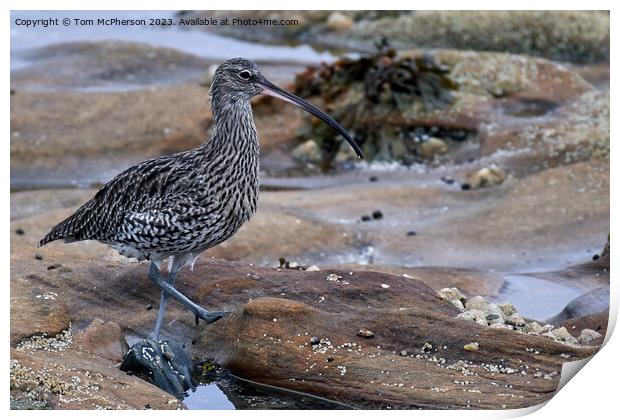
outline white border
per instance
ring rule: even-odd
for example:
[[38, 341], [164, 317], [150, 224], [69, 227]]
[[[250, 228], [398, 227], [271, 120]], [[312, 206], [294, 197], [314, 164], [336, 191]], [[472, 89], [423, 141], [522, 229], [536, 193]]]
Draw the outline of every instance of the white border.
[[[9, 73], [9, 10], [43, 10], [47, 9], [64, 10], [117, 10], [128, 9], [141, 10], [244, 9], [248, 10], [263, 9], [280, 10], [295, 9], [370, 9], [374, 7], [384, 9], [404, 9], [461, 10], [465, 8], [485, 10], [518, 9], [612, 10], [611, 34], [614, 39], [615, 6], [619, 2], [605, 1], [578, 2], [573, 0], [558, 1], [522, 0], [518, 2], [500, 2], [472, 0], [465, 2], [451, 1], [415, 2], [383, 0], [378, 4], [374, 2], [319, 0], [304, 3], [285, 1], [251, 1], [229, 0], [225, 2], [205, 2], [178, 0], [174, 2], [157, 0], [142, 3], [113, 0], [102, 2], [62, 1], [8, 1], [3, 16], [3, 30], [2, 42], [4, 63], [2, 67], [6, 109], [2, 121], [6, 152], [2, 157], [4, 163], [1, 167], [4, 179], [2, 186], [4, 196], [9, 197], [10, 164], [8, 135], [10, 118]], [[429, 418], [446, 418], [475, 419], [516, 417], [535, 411], [530, 417], [535, 419], [552, 418], [573, 419], [610, 418], [616, 407], [617, 390], [614, 384], [620, 376], [620, 363], [616, 360], [620, 350], [620, 343], [617, 337], [608, 335], [605, 347], [588, 362], [587, 366], [541, 409], [533, 408], [518, 410], [496, 411], [382, 411], [381, 417], [410, 419], [413, 415]], [[1, 324], [5, 345], [2, 349], [4, 363], [2, 363], [4, 397], [0, 399], [2, 406], [11, 417], [20, 417], [42, 416], [54, 418], [81, 418], [86, 415], [95, 417], [106, 416], [122, 417], [147, 415], [151, 418], [168, 418], [182, 416], [186, 418], [202, 418], [216, 415], [218, 419], [239, 418], [288, 418], [292, 413], [279, 411], [251, 411], [215, 412], [190, 411], [177, 414], [166, 412], [81, 412], [9, 411], [8, 385], [9, 335], [9, 288], [10, 266], [8, 262], [2, 266], [4, 294], [4, 320]], [[342, 412], [321, 412], [296, 411], [294, 415], [305, 419], [316, 416], [370, 418], [376, 414], [370, 411]], [[618, 197], [617, 184], [612, 181], [617, 179], [618, 157], [611, 154], [611, 214], [618, 214], [619, 206], [615, 203]], [[618, 293], [614, 278], [612, 278], [612, 300], [609, 331], [613, 330], [617, 318], [618, 302]], [[8, 260], [10, 243], [8, 228], [2, 239], [2, 248]], [[2, 208], [4, 220], [10, 220], [10, 198]], [[614, 238], [620, 237], [616, 225], [611, 219], [611, 233]], [[616, 97], [617, 90], [611, 81], [611, 98]], [[612, 107], [611, 126], [617, 115]], [[612, 68], [615, 68], [615, 54], [612, 53]], [[615, 265], [616, 258], [612, 257]]]

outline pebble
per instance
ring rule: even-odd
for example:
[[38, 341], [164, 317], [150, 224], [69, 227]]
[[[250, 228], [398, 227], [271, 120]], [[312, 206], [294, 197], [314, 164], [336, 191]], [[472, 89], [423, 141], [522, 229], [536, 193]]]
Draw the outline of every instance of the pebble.
[[153, 309], [153, 305], [149, 303], [149, 304], [146, 305], [146, 309], [150, 311], [151, 310]]
[[20, 235], [24, 235], [25, 233], [25, 231], [21, 228], [17, 228], [15, 231], [16, 234]]
[[474, 342], [464, 345], [464, 350], [472, 352], [478, 351], [479, 347], [479, 345], [477, 342]]
[[436, 155], [441, 154], [445, 154], [448, 150], [448, 146], [443, 140], [436, 137], [431, 137], [426, 141], [420, 143], [418, 147], [418, 152], [422, 157], [427, 158], [432, 158]]
[[417, 232], [412, 230], [407, 232], [407, 236], [413, 236], [417, 235]]
[[43, 259], [43, 255], [39, 253], [35, 253], [34, 256], [34, 258], [38, 260], [42, 260]]
[[383, 213], [379, 210], [377, 210], [372, 213], [372, 215], [373, 219], [378, 220], [382, 219], [383, 217]]
[[507, 176], [505, 172], [496, 165], [493, 164], [489, 166], [482, 168], [475, 173], [469, 176], [468, 182], [472, 188], [480, 188], [489, 187], [502, 184], [505, 180]]
[[372, 217], [368, 215], [364, 215], [362, 216], [361, 217], [361, 221], [365, 222], [373, 220], [370, 218]]
[[400, 353], [400, 355], [404, 357], [408, 356], [408, 352], [406, 350], [402, 350]]
[[369, 179], [370, 182], [376, 182], [378, 181], [378, 177], [374, 176], [371, 176]]
[[343, 31], [348, 29], [352, 27], [354, 23], [352, 19], [340, 12], [335, 11], [331, 13], [328, 17], [326, 23], [326, 27], [331, 30], [338, 31]]
[[47, 270], [51, 270], [56, 269], [61, 267], [63, 266], [59, 263], [54, 263], [56, 264], [49, 265], [47, 268]]
[[310, 343], [312, 345], [318, 345], [320, 343], [320, 339], [318, 337], [314, 336], [312, 338], [311, 336]]
[[170, 361], [174, 358], [174, 354], [168, 351], [165, 351], [162, 355], [166, 360]]
[[467, 300], [465, 304], [466, 309], [471, 310], [479, 310], [483, 311], [487, 310], [489, 304], [483, 297], [479, 296], [475, 296], [470, 299]]
[[457, 318], [470, 321], [473, 321], [481, 325], [487, 325], [487, 322], [483, 311], [475, 309], [471, 310], [468, 310], [457, 315]]
[[578, 338], [579, 343], [583, 344], [587, 344], [602, 337], [602, 334], [601, 334], [594, 330], [590, 329], [583, 329], [580, 334]]
[[298, 160], [306, 162], [317, 163], [321, 162], [323, 158], [321, 149], [315, 140], [311, 139], [301, 144], [293, 149], [291, 153], [292, 157]]
[[365, 338], [369, 338], [374, 337], [375, 334], [371, 331], [367, 329], [360, 329], [357, 333], [358, 336]]
[[471, 189], [471, 185], [468, 183], [465, 183], [461, 184], [461, 189], [464, 191], [470, 190]]
[[595, 254], [592, 258], [593, 261], [597, 260], [601, 257], [597, 254]]
[[450, 185], [454, 183], [455, 182], [454, 178], [447, 176], [442, 176], [441, 179], [443, 182]]
[[319, 267], [315, 265], [312, 265], [309, 267], [304, 271], [320, 271]]

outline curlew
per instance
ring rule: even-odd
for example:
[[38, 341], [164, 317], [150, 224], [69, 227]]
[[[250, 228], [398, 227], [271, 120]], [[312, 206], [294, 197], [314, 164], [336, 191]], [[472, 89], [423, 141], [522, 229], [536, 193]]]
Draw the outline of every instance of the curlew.
[[[192, 268], [200, 253], [232, 237], [256, 210], [259, 192], [259, 140], [249, 99], [260, 94], [270, 95], [298, 106], [327, 123], [343, 136], [361, 158], [361, 150], [353, 138], [340, 124], [311, 104], [269, 82], [260, 72], [256, 64], [245, 59], [235, 58], [220, 64], [214, 75], [210, 91], [213, 120], [212, 138], [195, 149], [138, 163], [119, 174], [106, 184], [72, 215], [55, 226], [40, 242], [39, 246], [61, 239], [67, 242], [86, 240], [97, 240], [110, 246], [126, 257], [150, 261], [149, 278], [162, 290], [159, 309], [151, 337], [158, 339], [164, 318], [167, 300], [172, 297], [192, 311], [196, 318], [211, 323], [226, 315], [225, 311], [210, 311], [193, 302], [174, 287], [178, 272], [185, 267]], [[164, 276], [161, 271], [162, 261], [168, 260], [168, 275]]]

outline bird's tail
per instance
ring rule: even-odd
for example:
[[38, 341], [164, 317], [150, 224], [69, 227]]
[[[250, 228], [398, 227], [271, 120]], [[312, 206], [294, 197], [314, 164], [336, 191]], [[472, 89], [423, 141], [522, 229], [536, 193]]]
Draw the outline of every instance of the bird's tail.
[[41, 239], [38, 246], [40, 247], [54, 241], [62, 239], [66, 242], [73, 242], [79, 240], [78, 237], [81, 216], [76, 213], [59, 223], [50, 230], [50, 232]]

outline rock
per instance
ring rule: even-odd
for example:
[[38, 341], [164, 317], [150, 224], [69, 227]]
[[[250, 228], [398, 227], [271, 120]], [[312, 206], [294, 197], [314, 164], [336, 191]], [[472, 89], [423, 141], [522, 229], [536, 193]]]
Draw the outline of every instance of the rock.
[[543, 336], [551, 338], [557, 341], [565, 343], [574, 345], [578, 344], [578, 340], [573, 337], [567, 330], [565, 327], [560, 327], [562, 328], [555, 329], [549, 332], [542, 334]]
[[471, 309], [458, 314], [457, 318], [470, 321], [473, 321], [481, 325], [487, 326], [486, 318], [484, 312], [480, 310], [475, 309]]
[[518, 327], [522, 327], [526, 325], [526, 323], [524, 319], [517, 313], [513, 314], [504, 318], [504, 322], [509, 325], [517, 326]]
[[500, 308], [494, 303], [489, 303], [484, 312], [484, 317], [488, 324], [504, 324], [504, 315]]
[[595, 289], [580, 296], [569, 302], [563, 310], [557, 315], [547, 320], [548, 323], [553, 324], [559, 324], [569, 319], [581, 317], [605, 311], [609, 307], [610, 295], [610, 290], [608, 286]]
[[501, 329], [513, 330], [513, 328], [511, 325], [500, 323], [493, 323], [488, 327], [492, 328]]
[[489, 187], [502, 184], [506, 178], [505, 172], [495, 165], [491, 165], [488, 167], [483, 168], [468, 177], [468, 184], [473, 188], [480, 188]]
[[96, 317], [84, 330], [75, 334], [74, 341], [84, 349], [103, 358], [116, 362], [121, 362], [125, 354], [128, 350], [128, 346], [120, 327], [116, 322], [106, 322]]
[[11, 307], [16, 309], [11, 310], [11, 343], [16, 343], [30, 336], [44, 334], [48, 336], [53, 336], [69, 328], [71, 321], [69, 310], [57, 288], [41, 284], [35, 285], [27, 278], [17, 277], [11, 284]]
[[461, 302], [461, 304], [466, 301], [466, 297], [460, 292], [458, 288], [454, 287], [450, 288], [443, 288], [437, 292], [440, 297], [451, 302], [456, 300]]
[[496, 305], [501, 309], [501, 310], [505, 316], [511, 316], [517, 313], [518, 312], [515, 306], [509, 303], [504, 303]]
[[400, 353], [401, 356], [404, 357], [408, 356], [408, 352], [406, 350], [402, 350]]
[[465, 308], [468, 310], [475, 310], [486, 311], [489, 305], [489, 304], [483, 297], [479, 296], [475, 296], [472, 298], [468, 299], [465, 303]]
[[145, 339], [134, 344], [126, 354], [120, 367], [124, 371], [139, 375], [146, 378], [158, 387], [181, 399], [186, 391], [195, 387], [192, 377], [192, 373], [194, 369], [193, 361], [183, 348], [174, 342], [151, 339]]
[[372, 214], [372, 218], [376, 220], [379, 220], [383, 218], [383, 213], [379, 210], [374, 210]]
[[549, 331], [553, 330], [554, 326], [550, 324], [547, 324], [542, 327], [541, 327], [540, 331], [541, 335], [543, 333], [551, 332]]
[[599, 339], [602, 338], [602, 334], [598, 332], [591, 329], [583, 329], [580, 334], [578, 338], [579, 343], [582, 344], [590, 344], [590, 343]]
[[353, 20], [349, 17], [338, 11], [333, 11], [328, 17], [326, 23], [326, 28], [330, 30], [339, 31], [344, 31], [351, 28], [354, 24]]
[[320, 339], [318, 337], [314, 336], [310, 339], [310, 344], [313, 345], [318, 345], [320, 343]]
[[422, 142], [418, 144], [417, 149], [418, 153], [424, 158], [431, 159], [437, 155], [444, 154], [448, 151], [448, 147], [446, 143], [441, 139], [435, 137], [431, 137], [426, 141]]
[[304, 271], [320, 271], [320, 268], [315, 265], [312, 265], [305, 269], [307, 270]]
[[291, 154], [294, 158], [303, 162], [315, 163], [319, 163], [323, 160], [322, 152], [320, 148], [315, 140], [310, 139], [301, 144], [292, 150]]
[[358, 336], [365, 338], [369, 338], [374, 337], [374, 333], [372, 331], [365, 329], [360, 329], [357, 333]]
[[539, 334], [543, 332], [543, 328], [542, 327], [538, 322], [534, 321], [525, 326], [524, 328], [523, 326], [522, 332], [526, 333], [535, 334]]
[[[337, 164], [341, 164], [347, 162], [353, 161], [357, 161], [358, 157], [356, 153], [348, 143], [342, 142], [334, 158], [334, 162]], [[375, 182], [374, 180], [370, 182]]]
[[465, 309], [465, 308], [461, 300], [451, 300], [450, 303], [451, 303], [461, 311], [464, 311]]
[[479, 350], [479, 344], [476, 342], [466, 344], [463, 348], [465, 348], [463, 349], [469, 352], [474, 352]]

